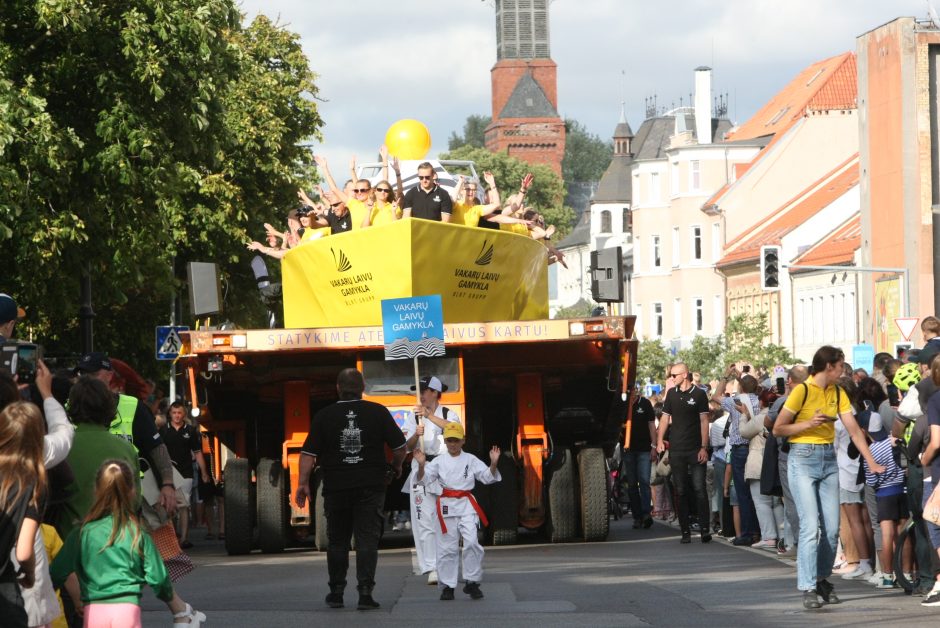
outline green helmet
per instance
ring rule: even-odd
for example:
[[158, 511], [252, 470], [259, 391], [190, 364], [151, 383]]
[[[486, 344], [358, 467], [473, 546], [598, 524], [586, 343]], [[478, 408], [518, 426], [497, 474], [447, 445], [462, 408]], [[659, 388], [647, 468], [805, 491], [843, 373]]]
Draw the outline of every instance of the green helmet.
[[918, 383], [921, 379], [921, 375], [917, 364], [911, 363], [907, 363], [900, 366], [896, 372], [892, 382], [900, 391], [905, 392]]

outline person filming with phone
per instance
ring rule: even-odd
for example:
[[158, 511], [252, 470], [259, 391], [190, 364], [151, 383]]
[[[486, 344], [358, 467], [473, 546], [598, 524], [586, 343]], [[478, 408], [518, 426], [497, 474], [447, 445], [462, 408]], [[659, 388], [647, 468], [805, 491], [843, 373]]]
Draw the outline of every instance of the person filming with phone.
[[789, 395], [774, 424], [773, 436], [788, 437], [790, 445], [788, 458], [790, 487], [800, 520], [797, 567], [798, 589], [803, 592], [802, 602], [805, 609], [819, 609], [824, 604], [836, 604], [840, 602], [827, 578], [831, 576], [839, 535], [839, 478], [835, 446], [835, 420], [841, 419], [851, 439], [874, 474], [885, 473], [885, 468], [874, 460], [864, 435], [853, 414], [848, 394], [837, 386], [836, 382], [843, 373], [844, 354], [841, 349], [831, 346], [823, 346], [816, 351], [812, 363], [812, 375], [807, 379], [805, 387], [798, 388]]

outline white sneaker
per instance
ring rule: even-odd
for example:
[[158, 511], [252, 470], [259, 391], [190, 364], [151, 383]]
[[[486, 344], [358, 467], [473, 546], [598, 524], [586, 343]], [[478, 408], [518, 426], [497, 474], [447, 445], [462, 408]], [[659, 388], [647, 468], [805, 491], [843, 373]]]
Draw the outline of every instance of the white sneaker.
[[769, 550], [776, 550], [776, 546], [777, 544], [776, 540], [769, 539], [767, 540], [762, 540], [758, 542], [751, 545], [752, 548], [755, 548]]
[[436, 570], [431, 570], [428, 574], [427, 585], [438, 585], [438, 575]]
[[866, 580], [873, 575], [873, 570], [869, 567], [857, 566], [853, 571], [841, 574], [842, 579], [851, 580]]
[[412, 525], [410, 521], [405, 521], [403, 525], [405, 531], [406, 530], [410, 530], [412, 529]]
[[877, 585], [881, 583], [885, 576], [883, 572], [879, 571], [875, 571], [871, 576], [866, 579], [866, 582], [873, 585]]
[[876, 584], [876, 588], [883, 589], [892, 589], [898, 587], [893, 574], [883, 574], [883, 578], [880, 582]]

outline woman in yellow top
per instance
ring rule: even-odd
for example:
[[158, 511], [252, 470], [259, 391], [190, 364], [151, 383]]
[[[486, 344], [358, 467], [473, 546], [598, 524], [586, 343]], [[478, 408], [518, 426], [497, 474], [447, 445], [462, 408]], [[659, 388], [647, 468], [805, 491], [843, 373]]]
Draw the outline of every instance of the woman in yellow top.
[[310, 214], [314, 211], [312, 207], [306, 206], [301, 206], [297, 211], [297, 215], [300, 221], [302, 232], [300, 238], [300, 244], [304, 244], [313, 240], [330, 235], [331, 231], [330, 227], [318, 227], [314, 225], [312, 216]]
[[365, 228], [372, 226], [379, 226], [392, 223], [401, 218], [401, 211], [394, 195], [392, 186], [388, 181], [383, 179], [377, 183], [373, 189], [375, 194], [375, 200], [370, 211], [366, 213], [360, 227]]
[[807, 609], [818, 609], [824, 604], [836, 604], [840, 602], [827, 578], [831, 575], [838, 541], [839, 523], [839, 482], [835, 446], [835, 420], [841, 419], [853, 442], [873, 472], [882, 473], [885, 468], [874, 461], [862, 431], [855, 420], [848, 395], [835, 383], [843, 373], [844, 355], [843, 350], [830, 346], [823, 346], [815, 353], [812, 363], [812, 375], [804, 385], [798, 386], [791, 391], [774, 424], [773, 435], [789, 438], [788, 475], [790, 488], [801, 523], [798, 547], [797, 573], [798, 587], [803, 593], [803, 606]]

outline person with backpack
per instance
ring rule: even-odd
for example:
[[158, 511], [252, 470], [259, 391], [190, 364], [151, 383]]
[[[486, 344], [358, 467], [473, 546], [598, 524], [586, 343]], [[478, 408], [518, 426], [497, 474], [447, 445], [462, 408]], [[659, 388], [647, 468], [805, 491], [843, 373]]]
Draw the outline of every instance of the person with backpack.
[[175, 593], [164, 563], [150, 535], [145, 531], [137, 514], [136, 473], [125, 460], [110, 459], [103, 462], [96, 475], [94, 501], [81, 526], [73, 530], [51, 565], [52, 578], [57, 587], [65, 586], [73, 600], [81, 600], [85, 626], [118, 626], [136, 628], [141, 626], [140, 596], [144, 584], [149, 584], [157, 597], [166, 604], [173, 614], [175, 627], [190, 626], [196, 628], [206, 621], [206, 615], [195, 610]]
[[798, 547], [797, 578], [804, 609], [819, 609], [824, 604], [835, 604], [840, 602], [827, 578], [831, 576], [838, 541], [839, 515], [838, 469], [834, 445], [836, 420], [841, 418], [851, 438], [874, 474], [884, 472], [884, 467], [873, 459], [863, 433], [854, 418], [849, 398], [835, 383], [844, 371], [845, 356], [841, 349], [826, 345], [817, 350], [812, 361], [812, 373], [802, 394], [797, 390], [790, 394], [774, 423], [773, 434], [789, 438], [790, 450], [788, 458], [790, 488], [802, 523], [819, 521], [819, 528], [813, 525], [801, 525]]

